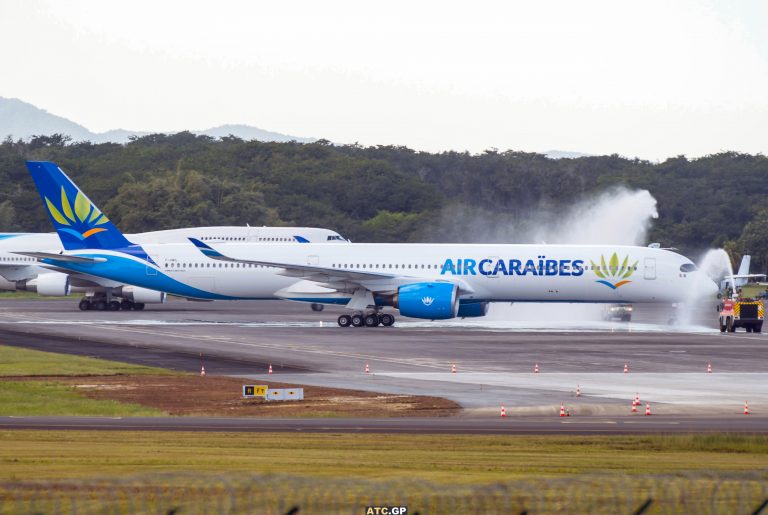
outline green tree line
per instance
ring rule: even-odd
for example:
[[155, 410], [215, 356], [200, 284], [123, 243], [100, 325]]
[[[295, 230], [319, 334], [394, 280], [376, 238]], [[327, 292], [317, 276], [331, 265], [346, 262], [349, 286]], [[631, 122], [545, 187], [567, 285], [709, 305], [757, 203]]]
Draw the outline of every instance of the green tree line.
[[245, 141], [233, 136], [218, 139], [182, 132], [174, 135], [156, 134], [135, 138], [127, 144], [73, 142], [61, 135], [31, 137], [29, 141], [7, 139], [0, 144], [0, 231], [47, 231], [51, 228], [24, 163], [26, 159], [57, 161], [124, 232], [135, 232], [198, 225], [306, 225], [333, 228], [355, 241], [407, 242], [420, 241], [476, 241], [482, 237], [461, 223], [467, 217], [484, 220], [490, 227], [513, 219], [523, 224], [536, 211], [559, 212], [576, 202], [619, 186], [647, 189], [658, 201], [659, 218], [652, 225], [649, 238], [692, 255], [708, 248], [725, 247], [737, 258], [739, 254], [752, 253], [756, 271], [768, 269], [768, 157], [727, 151], [693, 160], [680, 156], [657, 163], [615, 155], [552, 160], [541, 154], [490, 150], [480, 154], [461, 152], [428, 153], [397, 146], [334, 145], [324, 140], [309, 144]]

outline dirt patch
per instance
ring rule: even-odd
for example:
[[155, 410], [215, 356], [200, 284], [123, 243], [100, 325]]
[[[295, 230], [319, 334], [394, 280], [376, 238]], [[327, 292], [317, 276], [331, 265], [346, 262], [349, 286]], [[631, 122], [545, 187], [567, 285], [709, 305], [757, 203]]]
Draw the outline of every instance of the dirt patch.
[[4, 378], [0, 380], [43, 380], [72, 385], [87, 398], [133, 403], [156, 408], [173, 415], [219, 416], [301, 417], [430, 417], [455, 415], [461, 410], [460, 406], [452, 401], [436, 397], [389, 394], [269, 382], [269, 388], [304, 388], [304, 401], [270, 401], [242, 398], [242, 384], [254, 384], [254, 380], [212, 376], [166, 376], [139, 375], [135, 376], [93, 376], [75, 377], [69, 376]]

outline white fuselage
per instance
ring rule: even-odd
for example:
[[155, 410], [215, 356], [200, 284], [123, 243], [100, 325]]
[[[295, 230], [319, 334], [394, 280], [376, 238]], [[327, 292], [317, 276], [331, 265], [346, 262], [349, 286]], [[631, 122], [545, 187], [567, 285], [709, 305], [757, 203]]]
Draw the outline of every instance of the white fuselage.
[[[341, 296], [350, 295], [361, 285], [374, 292], [396, 291], [403, 284], [445, 280], [459, 285], [461, 300], [533, 302], [678, 302], [686, 300], [694, 289], [707, 294], [716, 292], [716, 285], [683, 256], [663, 249], [629, 246], [453, 244], [315, 244], [272, 246], [233, 242], [213, 245], [221, 252], [234, 259], [290, 264], [346, 271], [357, 271], [382, 275], [347, 284], [329, 274], [327, 280], [313, 279], [314, 283], [333, 289]], [[305, 296], [300, 283], [308, 283], [292, 275], [282, 275], [285, 269], [251, 264], [218, 261], [204, 256], [191, 243], [169, 244], [148, 243], [141, 246], [157, 265], [118, 252], [101, 250], [72, 251], [67, 254], [107, 258], [105, 263], [62, 265], [73, 270], [117, 281], [188, 297], [210, 299], [256, 299], [279, 298], [322, 302], [321, 296], [308, 287]]]

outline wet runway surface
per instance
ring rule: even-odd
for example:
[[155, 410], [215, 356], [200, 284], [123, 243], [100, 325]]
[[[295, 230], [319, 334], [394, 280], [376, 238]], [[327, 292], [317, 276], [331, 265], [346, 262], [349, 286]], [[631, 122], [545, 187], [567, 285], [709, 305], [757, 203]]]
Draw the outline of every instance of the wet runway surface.
[[363, 419], [275, 419], [186, 417], [162, 418], [33, 417], [0, 417], [0, 429], [97, 430], [195, 431], [218, 432], [282, 432], [333, 433], [472, 434], [585, 435], [670, 433], [698, 432], [705, 433], [723, 432], [742, 433], [762, 433], [768, 430], [768, 417], [745, 417], [732, 420], [701, 417], [652, 417], [639, 416], [621, 418], [599, 417], [575, 418], [546, 418], [536, 417], [479, 419], [455, 417], [451, 418]]
[[[268, 382], [267, 366], [273, 364], [275, 381], [396, 393], [433, 395], [453, 399], [467, 408], [467, 416], [495, 417], [502, 402], [515, 416], [555, 415], [563, 402], [575, 416], [620, 416], [628, 413], [635, 392], [661, 416], [708, 416], [728, 418], [741, 414], [746, 400], [755, 416], [768, 415], [768, 334], [722, 334], [715, 328], [715, 310], [694, 312], [696, 324], [668, 326], [669, 306], [636, 306], [632, 323], [599, 321], [599, 309], [553, 305], [542, 305], [547, 320], [531, 322], [511, 309], [492, 310], [492, 318], [434, 322], [400, 319], [393, 328], [338, 328], [335, 319], [343, 310], [329, 308], [318, 314], [305, 305], [278, 301], [201, 303], [175, 301], [140, 312], [79, 312], [74, 301], [1, 300], [0, 305], [0, 339], [1, 343], [190, 371], [199, 371], [201, 353], [208, 374], [226, 374]], [[706, 374], [707, 363], [712, 363], [713, 374]], [[578, 384], [583, 395], [574, 396]], [[532, 373], [537, 362], [541, 372]], [[622, 373], [626, 362], [630, 373]]]

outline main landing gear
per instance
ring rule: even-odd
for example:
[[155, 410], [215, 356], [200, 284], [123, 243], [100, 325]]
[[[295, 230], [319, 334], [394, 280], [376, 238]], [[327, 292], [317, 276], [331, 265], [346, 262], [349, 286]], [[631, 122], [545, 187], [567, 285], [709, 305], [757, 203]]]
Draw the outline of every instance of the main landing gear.
[[351, 315], [341, 315], [338, 319], [338, 325], [341, 327], [375, 327], [381, 325], [387, 327], [391, 326], [395, 323], [395, 318], [393, 315], [386, 313], [379, 313], [373, 312], [368, 314], [359, 313], [355, 313]]
[[115, 300], [108, 301], [105, 297], [85, 297], [80, 301], [78, 306], [81, 311], [93, 310], [102, 311], [135, 310], [139, 311], [145, 308], [145, 303], [137, 303], [127, 300], [123, 300], [122, 302]]

